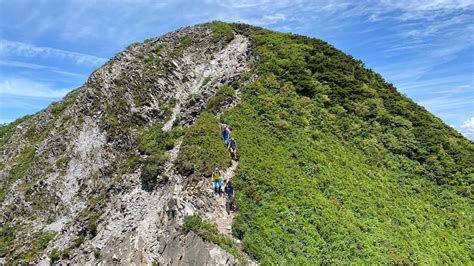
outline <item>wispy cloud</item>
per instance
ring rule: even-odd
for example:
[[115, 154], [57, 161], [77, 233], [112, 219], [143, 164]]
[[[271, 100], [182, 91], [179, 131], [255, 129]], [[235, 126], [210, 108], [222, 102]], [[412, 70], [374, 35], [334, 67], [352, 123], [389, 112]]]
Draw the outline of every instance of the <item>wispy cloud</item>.
[[24, 79], [14, 78], [7, 78], [0, 82], [0, 96], [2, 95], [19, 96], [41, 98], [56, 99], [64, 97], [72, 89], [56, 89], [52, 88], [49, 84], [42, 83]]
[[[1, 1], [2, 16], [0, 27], [3, 39], [0, 44], [0, 67], [4, 66], [12, 77], [1, 82], [4, 96], [9, 81], [9, 92], [24, 95], [44, 95], [51, 90], [60, 95], [54, 88], [77, 87], [83, 79], [71, 79], [64, 77], [78, 72], [89, 73], [109, 57], [136, 41], [158, 36], [181, 27], [212, 20], [221, 20], [231, 22], [239, 21], [278, 30], [289, 31], [323, 39], [362, 60], [409, 96], [420, 102], [449, 123], [459, 127], [466, 118], [472, 116], [465, 111], [469, 109], [468, 99], [472, 99], [472, 59], [472, 52], [474, 48], [474, 0], [362, 0], [358, 1], [340, 0], [179, 0], [150, 0], [91, 1], [72, 0], [51, 3], [50, 1]], [[67, 46], [66, 51], [58, 48]], [[33, 92], [24, 88], [34, 88]], [[40, 43], [47, 47], [35, 45]], [[40, 79], [41, 83], [33, 82]]]
[[85, 78], [86, 76], [87, 75], [61, 70], [60, 68], [49, 66], [38, 64], [24, 62], [12, 60], [1, 60], [0, 58], [0, 66], [9, 67], [20, 68], [36, 70], [46, 70], [59, 74], [67, 76], [81, 78]]
[[461, 134], [472, 140], [474, 140], [474, 117], [472, 117], [465, 121], [464, 122], [464, 123], [458, 127], [459, 130]]
[[87, 54], [64, 50], [47, 47], [42, 47], [20, 42], [11, 41], [3, 39], [0, 39], [0, 56], [4, 57], [9, 56], [41, 57], [48, 58], [54, 58], [66, 60], [70, 60], [80, 65], [99, 65], [107, 61], [107, 59]]
[[435, 21], [438, 17], [454, 11], [467, 9], [474, 6], [474, 1], [470, 0], [421, 0], [417, 1], [405, 0], [394, 1], [388, 0], [374, 0], [370, 1], [371, 5], [367, 5], [366, 12], [370, 13], [370, 20], [372, 21], [383, 20], [388, 18], [402, 21], [421, 20], [428, 20]]

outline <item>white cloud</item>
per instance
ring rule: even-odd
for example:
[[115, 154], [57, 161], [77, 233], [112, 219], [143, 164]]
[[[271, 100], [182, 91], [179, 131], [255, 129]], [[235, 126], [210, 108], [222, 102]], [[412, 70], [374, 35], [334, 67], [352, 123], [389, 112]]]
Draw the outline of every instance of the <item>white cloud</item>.
[[6, 95], [30, 97], [56, 99], [64, 97], [71, 89], [53, 89], [47, 84], [24, 79], [12, 78], [8, 78], [5, 80], [0, 82], [0, 95]]
[[71, 72], [62, 70], [56, 67], [53, 67], [39, 64], [29, 63], [19, 61], [9, 60], [0, 60], [0, 66], [12, 67], [29, 69], [36, 70], [46, 70], [59, 74], [67, 76], [82, 78], [86, 77], [84, 76], [86, 75]]
[[[361, 12], [369, 13], [369, 20], [374, 21], [382, 20], [388, 18], [390, 18], [402, 21], [418, 20], [435, 21], [441, 16], [454, 11], [470, 8], [474, 5], [474, 0], [421, 0], [417, 1], [407, 0], [401, 0], [397, 1], [389, 0], [372, 0], [365, 7], [365, 11], [358, 10]], [[399, 14], [393, 16], [392, 12], [399, 12]]]
[[103, 64], [107, 59], [86, 54], [69, 51], [47, 47], [42, 47], [36, 46], [29, 44], [20, 42], [16, 42], [3, 39], [0, 39], [0, 56], [16, 56], [35, 57], [54, 58], [66, 60], [71, 60], [80, 65], [86, 65], [90, 66]]
[[472, 140], [474, 140], [474, 117], [472, 117], [467, 120], [460, 126], [459, 127], [459, 132], [468, 138]]
[[286, 15], [281, 13], [276, 13], [278, 14], [268, 15], [264, 15], [262, 18], [260, 23], [263, 25], [273, 24], [278, 22], [287, 20], [287, 16]]
[[394, 8], [407, 11], [407, 12], [422, 11], [428, 11], [448, 9], [456, 9], [465, 8], [474, 5], [474, 1], [470, 0], [420, 0], [416, 1], [408, 0], [401, 0], [397, 1], [389, 0], [380, 1], [381, 5], [391, 8]]

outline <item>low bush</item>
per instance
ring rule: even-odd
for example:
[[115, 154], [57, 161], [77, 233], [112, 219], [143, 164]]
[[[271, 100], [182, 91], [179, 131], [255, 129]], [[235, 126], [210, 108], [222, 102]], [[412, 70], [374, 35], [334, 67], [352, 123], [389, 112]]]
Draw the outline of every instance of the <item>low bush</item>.
[[209, 176], [216, 167], [223, 169], [230, 165], [231, 160], [223, 143], [220, 139], [220, 127], [216, 117], [210, 112], [203, 112], [194, 125], [190, 127], [185, 135], [177, 160], [178, 171], [184, 175], [189, 175], [194, 174], [198, 176]]
[[229, 86], [223, 86], [217, 91], [216, 95], [209, 100], [207, 104], [207, 109], [215, 114], [218, 112], [224, 102], [230, 98], [234, 97], [235, 93], [235, 89]]
[[219, 232], [216, 226], [205, 221], [198, 215], [194, 215], [192, 216], [186, 216], [184, 219], [184, 223], [183, 228], [186, 233], [191, 231], [195, 233], [205, 239], [217, 245], [237, 258], [240, 262], [245, 263], [246, 261], [244, 256], [237, 243], [227, 236]]
[[231, 41], [234, 37], [233, 29], [232, 26], [226, 23], [225, 23], [217, 21], [206, 24], [211, 28], [212, 32], [212, 39], [215, 42], [221, 42], [227, 43]]
[[182, 129], [175, 129], [166, 132], [162, 130], [162, 123], [144, 128], [141, 132], [139, 138], [139, 148], [141, 152], [147, 154], [148, 156], [142, 163], [141, 179], [145, 188], [150, 189], [159, 183], [167, 181], [166, 176], [159, 180], [158, 177], [163, 172], [165, 163], [168, 159], [166, 152], [167, 151], [173, 148], [177, 139], [185, 133]]

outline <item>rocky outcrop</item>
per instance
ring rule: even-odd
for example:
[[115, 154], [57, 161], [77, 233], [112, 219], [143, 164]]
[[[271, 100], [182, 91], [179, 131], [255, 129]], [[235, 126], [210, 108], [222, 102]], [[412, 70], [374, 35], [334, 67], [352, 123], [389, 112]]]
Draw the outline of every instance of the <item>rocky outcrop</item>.
[[[36, 261], [41, 265], [51, 264], [50, 254], [57, 249], [71, 252], [55, 263], [88, 265], [97, 264], [139, 265], [157, 263], [170, 265], [237, 264], [236, 258], [192, 233], [184, 233], [181, 228], [184, 216], [209, 211], [211, 193], [201, 192], [208, 190], [207, 181], [190, 182], [186, 176], [181, 176], [175, 170], [174, 161], [180, 149], [179, 141], [171, 151], [161, 179], [166, 180], [152, 189], [145, 189], [140, 179], [141, 168], [128, 168], [129, 159], [143, 157], [137, 147], [137, 128], [152, 124], [163, 124], [163, 130], [192, 125], [208, 102], [222, 86], [230, 85], [251, 67], [250, 42], [245, 36], [236, 34], [230, 42], [215, 41], [209, 28], [203, 25], [179, 30], [162, 37], [131, 46], [93, 73], [85, 85], [69, 95], [62, 101], [17, 125], [8, 141], [1, 148], [0, 158], [5, 166], [0, 169], [0, 182], [9, 186], [9, 191], [0, 208], [0, 221], [18, 227], [16, 240], [28, 241], [34, 232], [52, 232], [57, 233]], [[26, 157], [34, 164], [16, 180], [12, 180], [12, 169]], [[223, 108], [234, 106], [237, 96], [227, 101]], [[31, 149], [33, 155], [25, 155]]]

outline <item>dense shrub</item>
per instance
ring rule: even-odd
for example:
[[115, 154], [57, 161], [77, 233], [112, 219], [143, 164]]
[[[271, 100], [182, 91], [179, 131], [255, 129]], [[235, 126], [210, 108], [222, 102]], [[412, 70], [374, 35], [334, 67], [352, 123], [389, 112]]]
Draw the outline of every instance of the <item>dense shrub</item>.
[[277, 33], [237, 23], [236, 31], [249, 36], [254, 43], [253, 52], [261, 57], [252, 70], [259, 76], [256, 81], [242, 90], [242, 104], [224, 114], [222, 119], [233, 127], [233, 134], [239, 142], [240, 163], [235, 180], [239, 213], [234, 221], [233, 234], [240, 238], [246, 251], [261, 263], [298, 264], [344, 264], [349, 263], [418, 264], [467, 263], [474, 259], [470, 250], [472, 201], [474, 145], [385, 82], [380, 75], [363, 67], [363, 63], [344, 54], [322, 41], [294, 35]]
[[147, 188], [152, 188], [161, 181], [166, 182], [166, 179], [158, 179], [158, 175], [162, 174], [164, 169], [164, 165], [168, 158], [164, 153], [159, 155], [153, 155], [146, 158], [143, 162], [142, 170], [141, 175], [141, 179], [144, 184]]
[[214, 42], [222, 42], [227, 43], [231, 41], [234, 37], [233, 29], [232, 26], [226, 23], [216, 21], [206, 24], [206, 25], [210, 27], [212, 31], [212, 38]]
[[177, 164], [179, 172], [184, 175], [194, 174], [199, 176], [202, 175], [206, 176], [210, 175], [214, 168], [218, 167], [222, 169], [230, 165], [230, 158], [224, 145], [220, 139], [220, 127], [215, 115], [209, 112], [203, 112], [196, 122], [187, 132], [184, 137], [180, 152], [177, 159]]
[[141, 179], [145, 188], [150, 189], [159, 183], [168, 181], [165, 176], [159, 179], [159, 175], [163, 172], [165, 163], [168, 158], [166, 152], [174, 147], [176, 139], [184, 133], [181, 129], [176, 129], [168, 132], [162, 131], [162, 124], [151, 126], [143, 129], [140, 135], [140, 139], [139, 148], [141, 152], [146, 154], [149, 156], [142, 162], [143, 164], [141, 174]]
[[217, 92], [215, 96], [211, 98], [207, 104], [207, 109], [214, 113], [215, 114], [218, 112], [221, 107], [221, 106], [226, 100], [231, 99], [235, 94], [235, 89], [229, 86], [222, 86]]

